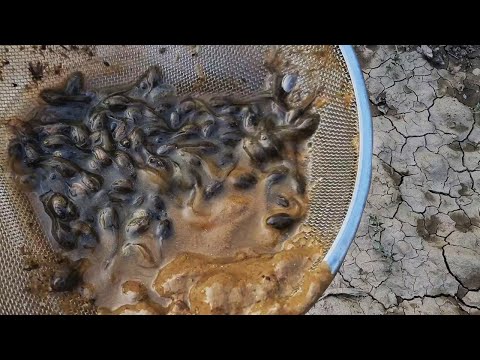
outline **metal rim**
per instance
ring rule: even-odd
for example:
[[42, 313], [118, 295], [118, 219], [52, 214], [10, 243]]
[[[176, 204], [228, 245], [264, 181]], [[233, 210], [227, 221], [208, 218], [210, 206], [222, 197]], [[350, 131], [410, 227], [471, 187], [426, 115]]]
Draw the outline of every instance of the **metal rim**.
[[343, 261], [354, 238], [359, 225], [366, 202], [370, 186], [372, 170], [373, 134], [369, 100], [362, 72], [358, 61], [352, 46], [350, 45], [340, 45], [340, 49], [345, 60], [353, 86], [355, 95], [358, 115], [359, 137], [359, 154], [356, 181], [351, 201], [346, 216], [334, 242], [325, 256], [325, 260], [333, 274], [338, 271]]

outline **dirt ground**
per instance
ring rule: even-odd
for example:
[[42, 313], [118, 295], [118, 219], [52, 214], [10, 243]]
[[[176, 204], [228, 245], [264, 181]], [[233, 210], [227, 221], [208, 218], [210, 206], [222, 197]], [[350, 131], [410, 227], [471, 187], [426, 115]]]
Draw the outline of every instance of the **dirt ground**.
[[368, 200], [356, 238], [335, 280], [309, 314], [480, 314], [480, 64], [480, 46], [428, 45], [391, 46], [355, 46], [370, 96], [374, 131], [374, 149], [372, 183]]

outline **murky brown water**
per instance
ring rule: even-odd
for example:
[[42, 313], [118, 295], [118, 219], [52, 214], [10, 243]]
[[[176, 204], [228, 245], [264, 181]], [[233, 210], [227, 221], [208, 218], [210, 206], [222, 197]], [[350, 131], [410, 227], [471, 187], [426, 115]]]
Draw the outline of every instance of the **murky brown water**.
[[308, 240], [298, 226], [307, 211], [308, 202], [305, 179], [305, 142], [316, 130], [319, 119], [309, 111], [318, 94], [311, 94], [300, 107], [290, 110], [285, 100], [295, 83], [295, 75], [281, 75], [273, 70], [266, 91], [253, 98], [239, 98], [223, 95], [204, 97], [177, 97], [173, 87], [163, 83], [160, 68], [151, 68], [133, 86], [90, 92], [83, 90], [81, 73], [73, 73], [64, 88], [41, 92], [46, 105], [36, 110], [28, 121], [12, 120], [11, 126], [16, 135], [10, 146], [11, 166], [20, 185], [27, 191], [56, 248], [73, 262], [53, 277], [51, 285], [53, 291], [79, 290], [93, 299], [102, 313], [138, 312], [143, 313], [296, 313], [304, 311], [332, 278], [327, 266], [321, 263], [323, 249], [314, 241]]

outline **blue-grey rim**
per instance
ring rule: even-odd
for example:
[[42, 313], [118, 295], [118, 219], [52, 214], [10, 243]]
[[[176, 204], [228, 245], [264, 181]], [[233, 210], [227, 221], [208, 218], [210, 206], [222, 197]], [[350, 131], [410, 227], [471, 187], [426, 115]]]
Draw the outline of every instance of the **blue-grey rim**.
[[359, 153], [357, 173], [353, 195], [346, 216], [334, 242], [325, 256], [325, 260], [333, 274], [338, 271], [354, 238], [359, 225], [366, 202], [371, 182], [372, 168], [373, 135], [369, 99], [361, 69], [355, 53], [351, 45], [340, 45], [340, 49], [345, 60], [353, 86], [356, 101], [358, 118], [359, 142]]

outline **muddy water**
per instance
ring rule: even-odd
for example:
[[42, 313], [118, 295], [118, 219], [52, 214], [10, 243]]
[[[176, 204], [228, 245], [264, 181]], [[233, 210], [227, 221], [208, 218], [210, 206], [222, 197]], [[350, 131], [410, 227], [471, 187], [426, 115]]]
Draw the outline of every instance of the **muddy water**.
[[228, 96], [212, 96], [208, 98], [177, 97], [174, 88], [162, 82], [161, 71], [152, 67], [133, 85], [96, 92], [84, 91], [80, 73], [73, 74], [63, 89], [46, 90], [41, 95], [47, 105], [36, 110], [27, 121], [13, 120], [10, 125], [16, 136], [10, 145], [11, 166], [20, 185], [27, 191], [55, 248], [71, 260], [70, 269], [64, 269], [52, 279], [52, 291], [77, 291], [93, 299], [102, 313], [136, 312], [161, 314], [176, 313], [301, 313], [321, 292], [332, 278], [327, 266], [322, 263], [323, 249], [308, 231], [297, 229], [307, 211], [308, 202], [305, 179], [305, 142], [316, 130], [319, 118], [309, 111], [316, 97], [312, 94], [297, 109], [288, 108], [285, 100], [294, 83], [293, 77], [287, 74], [288, 92], [281, 87], [281, 75], [273, 72], [266, 91], [253, 98], [236, 98]]

